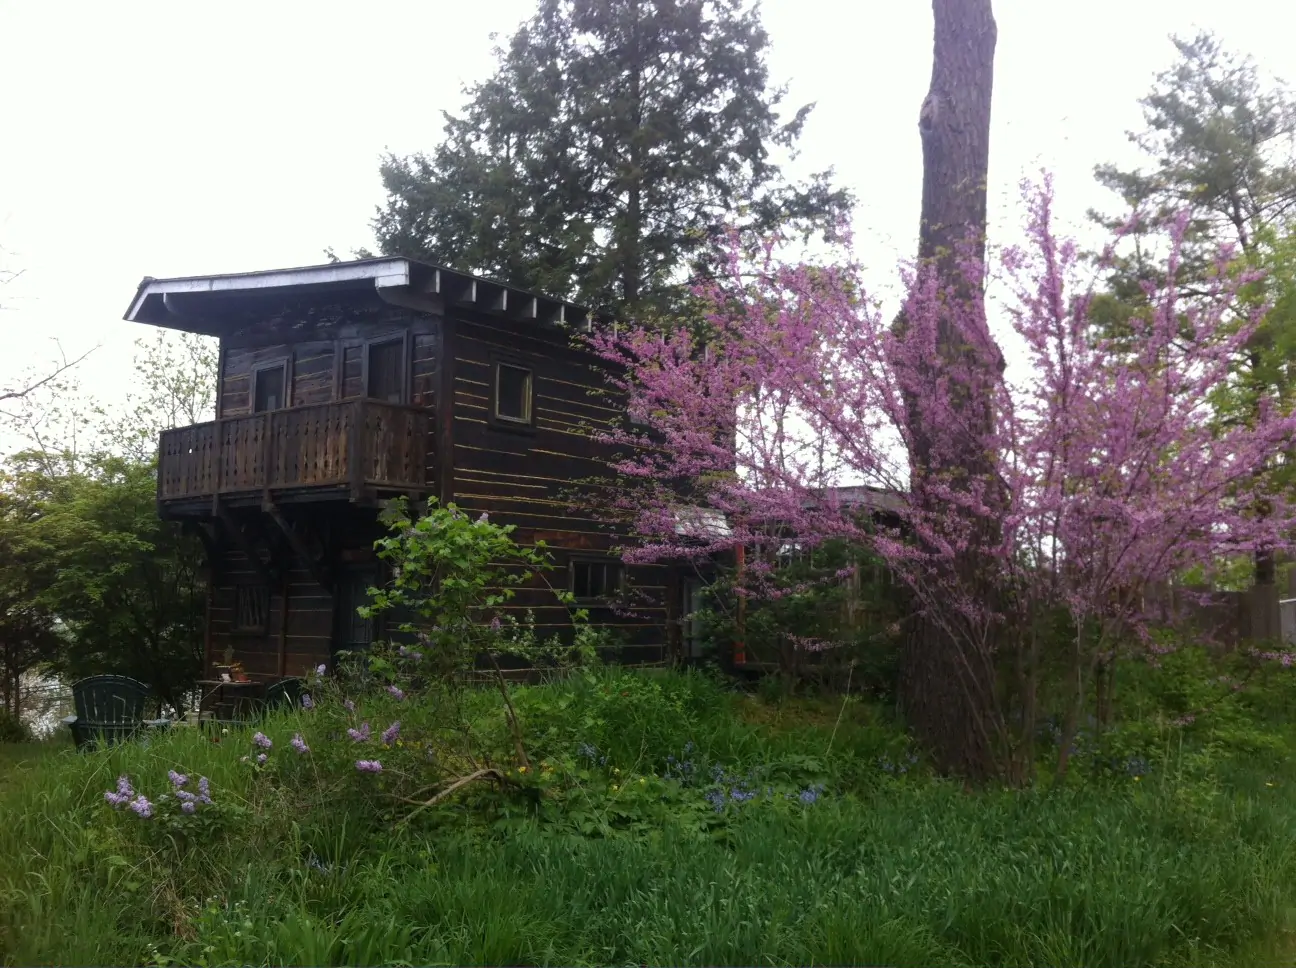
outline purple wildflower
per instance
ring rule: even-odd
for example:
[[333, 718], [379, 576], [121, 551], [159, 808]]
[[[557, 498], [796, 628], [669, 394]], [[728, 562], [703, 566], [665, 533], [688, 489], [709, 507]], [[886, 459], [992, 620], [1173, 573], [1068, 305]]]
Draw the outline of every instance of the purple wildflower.
[[299, 734], [295, 734], [289, 744], [300, 754], [305, 754], [310, 752], [310, 748], [305, 742]]
[[491, 632], [497, 633], [500, 632], [501, 628], [500, 620], [497, 616], [492, 618], [490, 625]]
[[110, 791], [105, 791], [104, 796], [105, 800], [116, 808], [120, 808], [128, 802], [129, 796], [124, 795]]
[[272, 741], [262, 733], [258, 731], [252, 738], [252, 741], [255, 745], [264, 749], [268, 749], [272, 748]]
[[353, 741], [358, 742], [368, 741], [370, 737], [370, 725], [366, 722], [358, 729], [348, 729], [348, 734]]
[[387, 687], [388, 692], [399, 701], [403, 701], [405, 697], [404, 692], [394, 684]]
[[174, 770], [168, 771], [168, 776], [174, 787], [178, 788], [187, 784], [189, 777]]
[[483, 524], [488, 523], [488, 514], [484, 511], [480, 516], [477, 521], [478, 524]]
[[308, 710], [313, 709], [314, 705], [313, 701], [308, 693], [304, 693], [301, 697], [301, 705], [303, 709]]
[[198, 800], [198, 796], [188, 791], [178, 790], [176, 794], [177, 799], [184, 803], [192, 803]]
[[117, 781], [117, 793], [122, 796], [129, 798], [133, 796], [134, 792], [126, 775], [120, 775]]
[[326, 664], [320, 663], [316, 668], [316, 674], [321, 676], [325, 675], [326, 671]]
[[383, 768], [381, 762], [376, 760], [357, 760], [355, 766], [358, 771], [372, 773], [381, 773]]
[[356, 710], [354, 703], [349, 699], [344, 700], [344, 706], [347, 710], [349, 712], [354, 714]]
[[139, 794], [130, 804], [131, 809], [141, 817], [146, 819], [152, 816], [152, 804], [143, 796]]
[[384, 744], [389, 746], [395, 742], [399, 735], [401, 723], [398, 719], [392, 723], [383, 733], [381, 738]]
[[204, 776], [199, 778], [198, 788], [199, 790], [199, 801], [209, 805], [212, 802], [209, 795], [209, 783], [207, 778]]
[[258, 764], [263, 764], [268, 760], [267, 754], [262, 753], [257, 756], [257, 760]]
[[191, 801], [186, 801], [181, 804], [182, 811], [187, 814], [193, 814], [196, 810], [196, 805]]

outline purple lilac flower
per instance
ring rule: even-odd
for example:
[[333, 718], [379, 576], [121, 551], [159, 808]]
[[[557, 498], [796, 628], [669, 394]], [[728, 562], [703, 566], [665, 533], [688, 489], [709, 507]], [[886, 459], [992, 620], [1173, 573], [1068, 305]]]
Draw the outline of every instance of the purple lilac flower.
[[118, 777], [117, 786], [117, 793], [128, 798], [132, 797], [134, 793], [127, 776], [122, 775]]
[[141, 817], [146, 819], [152, 816], [152, 804], [143, 796], [139, 794], [130, 804], [131, 809]]
[[187, 784], [189, 777], [174, 770], [168, 771], [168, 776], [174, 787], [178, 788]]
[[347, 732], [351, 739], [356, 742], [361, 742], [369, 740], [370, 736], [370, 725], [366, 722], [358, 729], [350, 728]]
[[262, 733], [258, 731], [252, 738], [252, 741], [255, 745], [264, 749], [268, 749], [272, 748], [272, 741]]
[[300, 754], [305, 754], [310, 752], [310, 748], [305, 742], [299, 734], [295, 734], [289, 744]]
[[258, 764], [263, 764], [268, 760], [267, 754], [263, 753], [257, 755], [257, 760]]
[[105, 791], [104, 796], [105, 800], [117, 809], [126, 804], [130, 798], [128, 796], [116, 793], [112, 791]]
[[325, 675], [326, 671], [326, 664], [320, 663], [316, 668], [316, 674], [321, 676]]
[[198, 788], [199, 790], [199, 801], [209, 805], [212, 802], [209, 795], [209, 783], [207, 778], [204, 776], [199, 778]]
[[478, 519], [477, 524], [483, 524], [488, 523], [488, 514], [485, 512], [483, 512]]
[[199, 799], [197, 795], [187, 791], [179, 790], [176, 794], [177, 799], [184, 803], [192, 803]]
[[187, 814], [193, 814], [196, 810], [196, 805], [190, 801], [186, 801], [181, 804], [182, 811]]
[[381, 773], [383, 768], [381, 762], [376, 760], [357, 760], [355, 766], [358, 771], [372, 773]]
[[399, 701], [403, 701], [405, 697], [404, 692], [394, 684], [387, 687], [388, 692]]
[[349, 712], [354, 714], [356, 710], [354, 703], [348, 699], [344, 701], [344, 706], [347, 710]]
[[313, 701], [308, 693], [304, 693], [301, 697], [301, 705], [303, 709], [308, 710], [313, 709], [314, 705]]
[[390, 746], [395, 742], [399, 735], [401, 723], [398, 719], [392, 723], [383, 733], [381, 738], [384, 745]]

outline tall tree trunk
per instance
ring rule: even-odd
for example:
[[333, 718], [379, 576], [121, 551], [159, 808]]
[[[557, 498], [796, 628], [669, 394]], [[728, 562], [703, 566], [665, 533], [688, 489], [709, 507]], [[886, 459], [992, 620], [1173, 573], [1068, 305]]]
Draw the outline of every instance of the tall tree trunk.
[[[931, 85], [919, 115], [924, 169], [919, 248], [919, 262], [935, 266], [944, 285], [954, 288], [970, 307], [955, 311], [984, 312], [983, 280], [962, 278], [959, 249], [971, 245], [965, 252], [979, 262], [984, 260], [987, 213], [987, 182], [993, 64], [997, 33], [990, 0], [934, 0], [934, 53]], [[1001, 774], [1006, 767], [995, 741], [1002, 723], [998, 706], [994, 643], [959, 634], [950, 622], [937, 623], [927, 619], [915, 623], [902, 655], [901, 694], [907, 719], [940, 768], [978, 781]], [[971, 386], [965, 404], [975, 416], [965, 446], [936, 454], [931, 444], [936, 431], [918, 400], [909, 401], [914, 499], [920, 503], [937, 500], [926, 493], [923, 479], [953, 471], [969, 482], [992, 480], [993, 464], [977, 427], [988, 432], [993, 418], [983, 390]], [[951, 581], [982, 599], [994, 596], [994, 563], [978, 550], [995, 545], [997, 535], [982, 532], [951, 565]], [[949, 317], [940, 322], [939, 340], [944, 358], [965, 357], [962, 336]], [[997, 356], [983, 363], [1002, 371], [1003, 361]], [[981, 530], [997, 530], [992, 523]]]

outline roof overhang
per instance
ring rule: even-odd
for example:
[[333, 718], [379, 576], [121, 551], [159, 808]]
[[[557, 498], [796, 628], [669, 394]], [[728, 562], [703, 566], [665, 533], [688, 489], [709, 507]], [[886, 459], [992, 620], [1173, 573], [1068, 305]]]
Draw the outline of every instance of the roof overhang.
[[480, 277], [400, 257], [385, 257], [312, 266], [241, 273], [142, 280], [124, 318], [129, 321], [215, 335], [223, 330], [222, 319], [232, 307], [246, 307], [249, 301], [370, 292], [386, 301], [416, 309], [442, 311], [456, 306], [516, 320], [588, 329], [590, 315], [579, 307]]

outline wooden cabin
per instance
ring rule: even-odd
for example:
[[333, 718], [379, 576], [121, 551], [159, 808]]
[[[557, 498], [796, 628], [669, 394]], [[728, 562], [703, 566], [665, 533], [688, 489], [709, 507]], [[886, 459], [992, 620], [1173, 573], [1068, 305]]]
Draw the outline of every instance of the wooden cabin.
[[[681, 601], [688, 596], [667, 566], [625, 566], [610, 550], [623, 539], [571, 505], [573, 482], [607, 473], [607, 449], [590, 438], [588, 427], [625, 418], [599, 372], [598, 359], [575, 344], [572, 336], [589, 327], [587, 312], [569, 304], [447, 269], [393, 256], [294, 269], [142, 281], [125, 319], [219, 338], [219, 372], [215, 421], [165, 431], [159, 442], [157, 507], [162, 518], [184, 522], [203, 539], [211, 562], [205, 648], [208, 674], [228, 651], [257, 679], [299, 674], [343, 649], [361, 649], [384, 633], [381, 624], [361, 619], [356, 610], [383, 574], [372, 545], [383, 532], [377, 517], [384, 501], [401, 494], [420, 504], [430, 496], [516, 527], [515, 538], [525, 545], [541, 539], [552, 549], [558, 569], [546, 578], [571, 590], [597, 623], [619, 633], [621, 662], [651, 662], [665, 659]], [[511, 607], [533, 609], [542, 634], [570, 628], [568, 612], [545, 587], [522, 590]], [[610, 606], [617, 596], [632, 601], [632, 614]]]

